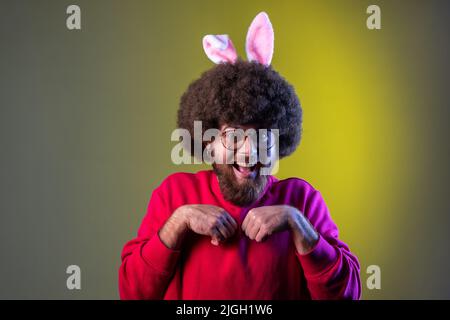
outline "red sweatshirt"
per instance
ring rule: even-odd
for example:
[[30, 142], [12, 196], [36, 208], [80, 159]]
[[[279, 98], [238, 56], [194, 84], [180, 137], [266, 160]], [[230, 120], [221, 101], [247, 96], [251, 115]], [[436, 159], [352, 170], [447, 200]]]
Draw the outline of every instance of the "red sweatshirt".
[[[349, 250], [348, 246], [338, 239], [338, 229], [331, 219], [329, 212], [320, 193], [304, 180], [295, 178], [279, 180], [271, 176], [263, 194], [251, 207], [238, 207], [227, 201], [222, 196], [216, 175], [213, 171], [201, 171], [195, 174], [179, 173], [169, 175], [153, 193], [145, 216], [139, 229], [137, 238], [128, 242], [122, 251], [122, 262], [119, 272], [119, 290], [121, 299], [302, 299], [360, 299], [361, 289], [358, 260]], [[241, 225], [250, 208], [271, 205], [286, 204], [298, 208], [310, 221], [320, 235], [320, 239], [314, 249], [306, 255], [300, 255], [296, 250], [289, 231], [272, 234], [268, 239], [260, 243], [249, 239], [239, 227], [235, 237], [218, 246], [211, 245], [210, 237], [192, 234], [179, 251], [169, 249], [162, 243], [157, 232], [176, 208], [186, 204], [208, 204], [222, 207]]]

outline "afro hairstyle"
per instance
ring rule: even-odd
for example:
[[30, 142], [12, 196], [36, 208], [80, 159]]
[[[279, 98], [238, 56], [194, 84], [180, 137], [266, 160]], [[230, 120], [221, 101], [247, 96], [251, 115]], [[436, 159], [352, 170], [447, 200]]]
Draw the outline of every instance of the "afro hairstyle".
[[[181, 98], [177, 122], [178, 128], [188, 130], [191, 137], [191, 146], [194, 146], [194, 121], [202, 121], [202, 134], [207, 130], [213, 128], [219, 129], [222, 124], [237, 125], [256, 125], [260, 128], [279, 130], [279, 158], [287, 156], [294, 152], [300, 142], [302, 127], [302, 111], [299, 100], [293, 87], [277, 72], [270, 67], [257, 62], [237, 61], [233, 63], [221, 63], [204, 72], [199, 79], [193, 81]], [[193, 147], [190, 154], [194, 155]]]

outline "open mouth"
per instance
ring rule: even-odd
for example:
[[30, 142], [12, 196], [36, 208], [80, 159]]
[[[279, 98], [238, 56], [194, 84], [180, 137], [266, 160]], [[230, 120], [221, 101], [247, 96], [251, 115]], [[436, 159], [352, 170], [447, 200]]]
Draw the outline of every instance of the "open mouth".
[[233, 164], [233, 167], [234, 171], [238, 177], [249, 178], [256, 176], [257, 170], [259, 168], [258, 164], [256, 164], [252, 166], [245, 164]]

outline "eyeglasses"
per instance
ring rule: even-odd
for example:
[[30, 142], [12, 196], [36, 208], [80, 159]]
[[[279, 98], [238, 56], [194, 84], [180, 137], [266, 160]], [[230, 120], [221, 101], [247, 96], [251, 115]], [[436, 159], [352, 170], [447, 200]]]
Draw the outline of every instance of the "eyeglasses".
[[221, 133], [221, 141], [224, 147], [229, 150], [235, 151], [240, 149], [244, 144], [248, 136], [252, 144], [257, 145], [259, 150], [268, 150], [272, 148], [275, 144], [276, 139], [275, 134], [272, 130], [268, 129], [259, 129], [258, 132], [254, 129], [248, 129], [244, 131], [243, 129], [227, 129]]

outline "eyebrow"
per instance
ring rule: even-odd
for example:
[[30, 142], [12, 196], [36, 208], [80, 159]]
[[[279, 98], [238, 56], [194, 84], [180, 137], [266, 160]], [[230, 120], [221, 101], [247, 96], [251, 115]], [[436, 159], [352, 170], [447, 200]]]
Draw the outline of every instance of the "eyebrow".
[[248, 128], [246, 129], [245, 126], [241, 125], [229, 125], [231, 126], [227, 126], [222, 130], [224, 131], [228, 129], [243, 129], [243, 130], [252, 129], [258, 130], [260, 128], [256, 127], [258, 128]]

